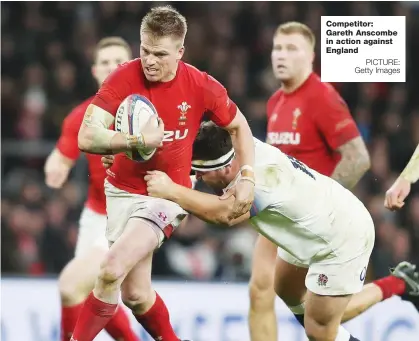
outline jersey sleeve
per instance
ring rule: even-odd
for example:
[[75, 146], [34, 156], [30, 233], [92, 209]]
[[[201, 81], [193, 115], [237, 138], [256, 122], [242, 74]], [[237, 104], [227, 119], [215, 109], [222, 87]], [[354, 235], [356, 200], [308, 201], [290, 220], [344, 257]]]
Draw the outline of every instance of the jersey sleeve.
[[345, 102], [339, 94], [335, 91], [332, 91], [322, 96], [316, 98], [313, 104], [314, 110], [314, 121], [317, 127], [331, 148], [335, 150], [347, 142], [360, 135], [358, 128]]
[[61, 134], [57, 143], [56, 147], [62, 155], [72, 160], [76, 160], [80, 155], [80, 151], [78, 147], [78, 133], [83, 120], [84, 114], [83, 108], [75, 108], [64, 120], [62, 125]]
[[225, 88], [216, 80], [211, 76], [205, 74], [204, 92], [205, 108], [208, 114], [209, 119], [210, 119], [216, 124], [220, 127], [224, 127], [229, 125], [234, 118], [237, 112], [237, 107], [235, 103], [230, 99]]
[[126, 64], [121, 66], [109, 75], [102, 85], [99, 90], [96, 94], [91, 103], [101, 108], [106, 111], [115, 116], [118, 108], [120, 104], [125, 98], [131, 94], [130, 91], [131, 88], [130, 83], [130, 78], [132, 77], [129, 72], [129, 70], [127, 71], [128, 66]]

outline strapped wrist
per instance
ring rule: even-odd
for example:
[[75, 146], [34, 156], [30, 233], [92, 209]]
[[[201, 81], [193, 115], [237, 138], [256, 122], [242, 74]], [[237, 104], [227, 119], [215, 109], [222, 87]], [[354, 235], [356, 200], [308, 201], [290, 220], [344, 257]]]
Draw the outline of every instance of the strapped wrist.
[[145, 142], [144, 137], [142, 133], [137, 134], [139, 135], [126, 135], [127, 148], [130, 149], [136, 148], [140, 148], [140, 149], [145, 147]]
[[251, 182], [254, 186], [256, 185], [255, 180], [251, 177], [247, 176], [243, 176], [238, 180], [241, 181], [247, 181]]

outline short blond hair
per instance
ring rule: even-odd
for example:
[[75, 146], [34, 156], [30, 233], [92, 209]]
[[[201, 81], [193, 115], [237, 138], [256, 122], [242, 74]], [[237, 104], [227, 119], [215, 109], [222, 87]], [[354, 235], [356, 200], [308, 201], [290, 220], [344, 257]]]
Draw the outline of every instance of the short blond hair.
[[141, 24], [141, 32], [150, 33], [155, 36], [159, 38], [167, 37], [169, 36], [184, 41], [187, 31], [187, 23], [186, 18], [170, 5], [166, 5], [153, 8], [143, 17]]
[[110, 36], [112, 37], [106, 37], [100, 40], [97, 44], [95, 50], [94, 56], [94, 60], [96, 61], [98, 54], [99, 51], [105, 48], [113, 46], [118, 46], [124, 48], [128, 53], [129, 59], [132, 59], [132, 51], [130, 46], [127, 41], [120, 37], [114, 36]]
[[316, 41], [315, 36], [312, 30], [306, 25], [302, 23], [293, 21], [289, 22], [279, 25], [277, 28], [275, 32], [275, 36], [279, 34], [289, 35], [292, 34], [299, 34], [303, 36], [310, 44], [313, 48], [314, 49]]

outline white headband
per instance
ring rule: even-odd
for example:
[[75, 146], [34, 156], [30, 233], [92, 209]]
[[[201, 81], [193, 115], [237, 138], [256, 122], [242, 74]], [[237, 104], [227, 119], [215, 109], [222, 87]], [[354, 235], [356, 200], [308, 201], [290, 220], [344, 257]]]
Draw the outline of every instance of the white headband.
[[215, 160], [193, 160], [192, 163], [192, 170], [204, 172], [215, 170], [222, 168], [230, 164], [235, 156], [234, 149], [231, 149], [228, 153]]

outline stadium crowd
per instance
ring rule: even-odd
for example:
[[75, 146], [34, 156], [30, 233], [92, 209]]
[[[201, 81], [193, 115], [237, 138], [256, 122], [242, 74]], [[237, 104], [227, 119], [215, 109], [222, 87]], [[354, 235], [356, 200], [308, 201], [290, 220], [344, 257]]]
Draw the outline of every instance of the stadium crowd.
[[[139, 51], [139, 22], [151, 2], [105, 2], [2, 2], [1, 80], [2, 140], [2, 188], [1, 211], [2, 235], [1, 265], [3, 274], [23, 274], [32, 276], [58, 273], [72, 256], [77, 236], [77, 223], [85, 196], [87, 176], [84, 162], [79, 162], [71, 179], [60, 192], [47, 189], [44, 183], [43, 170], [45, 159], [59, 135], [62, 121], [74, 106], [94, 93], [96, 88], [90, 72], [95, 43], [106, 35], [121, 36], [130, 42], [136, 56]], [[179, 2], [174, 4], [189, 20], [185, 60], [208, 72], [224, 84], [233, 100], [242, 108], [256, 137], [264, 140], [266, 128], [266, 100], [280, 86], [271, 73], [270, 58], [273, 32], [278, 25], [286, 21], [298, 20], [309, 25], [320, 39], [320, 16], [325, 15], [407, 15], [407, 82], [394, 84], [380, 83], [343, 83], [335, 84], [350, 108], [371, 154], [372, 168], [354, 189], [374, 217], [377, 238], [371, 265], [374, 277], [386, 276], [389, 268], [405, 258], [419, 264], [419, 187], [415, 186], [405, 208], [396, 214], [383, 208], [384, 194], [408, 161], [419, 141], [419, 65], [413, 61], [419, 60], [419, 9], [394, 2]], [[246, 227], [229, 230], [205, 223], [191, 216], [188, 224], [157, 252], [153, 271], [155, 275], [198, 280], [243, 280], [248, 278], [255, 233]], [[319, 72], [320, 50], [317, 45], [316, 67]]]

